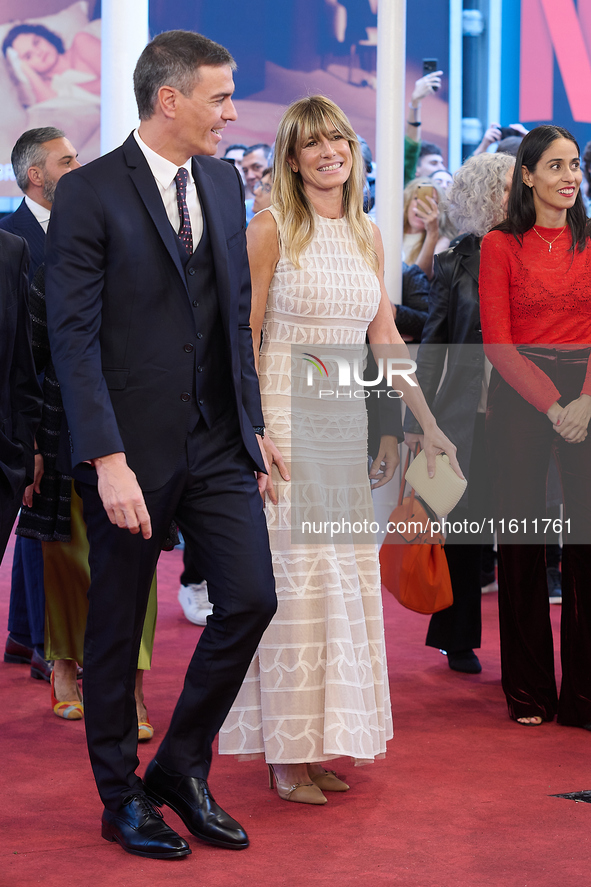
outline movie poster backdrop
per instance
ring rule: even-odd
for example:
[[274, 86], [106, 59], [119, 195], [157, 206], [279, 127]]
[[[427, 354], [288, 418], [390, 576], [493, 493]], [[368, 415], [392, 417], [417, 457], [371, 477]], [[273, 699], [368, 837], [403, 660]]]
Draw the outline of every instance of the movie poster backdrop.
[[[10, 164], [10, 153], [13, 145], [22, 132], [35, 127], [54, 126], [63, 130], [79, 152], [79, 158], [83, 163], [98, 156], [100, 151], [100, 67], [100, 7], [92, 0], [3, 0], [1, 7], [0, 36], [0, 94], [2, 98], [2, 122], [0, 128], [0, 197], [14, 197], [20, 195]], [[4, 45], [14, 27], [24, 26], [11, 45]]]

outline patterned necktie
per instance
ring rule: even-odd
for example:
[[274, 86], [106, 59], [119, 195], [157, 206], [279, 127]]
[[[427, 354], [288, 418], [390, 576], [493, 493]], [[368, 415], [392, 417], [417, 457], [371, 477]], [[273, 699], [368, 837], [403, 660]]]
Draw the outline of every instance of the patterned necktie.
[[180, 222], [180, 227], [178, 233], [180, 239], [187, 251], [188, 255], [192, 255], [193, 249], [193, 244], [191, 224], [189, 213], [186, 200], [186, 193], [188, 178], [188, 172], [185, 167], [179, 168], [174, 180], [176, 184], [177, 192], [177, 200]]

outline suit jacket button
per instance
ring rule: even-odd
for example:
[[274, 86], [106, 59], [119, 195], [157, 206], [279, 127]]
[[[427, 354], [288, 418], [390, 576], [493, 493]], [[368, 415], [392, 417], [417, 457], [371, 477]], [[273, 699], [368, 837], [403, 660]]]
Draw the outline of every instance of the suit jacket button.
[[186, 353], [190, 353], [193, 352], [194, 348], [194, 347], [192, 344], [188, 343], [184, 345], [184, 350]]
[[201, 407], [204, 403], [204, 400], [202, 399], [201, 398], [198, 402]]
[[194, 307], [198, 307], [199, 306], [199, 302], [197, 300], [193, 300], [192, 302], [192, 306]]
[[194, 268], [190, 268], [188, 269], [188, 273], [191, 277], [192, 276], [196, 273]]
[[198, 334], [197, 332], [197, 337], [198, 339], [202, 339], [203, 338], [203, 334], [199, 332]]
[[203, 366], [198, 366], [196, 371], [200, 373], [203, 372]]
[[191, 396], [189, 393], [185, 392], [184, 391], [181, 395], [181, 400], [184, 402], [189, 402], [191, 398]]

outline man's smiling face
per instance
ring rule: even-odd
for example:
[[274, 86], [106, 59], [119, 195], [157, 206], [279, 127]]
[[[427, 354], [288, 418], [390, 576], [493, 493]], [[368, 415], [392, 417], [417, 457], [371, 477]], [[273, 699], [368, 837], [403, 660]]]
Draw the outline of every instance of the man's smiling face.
[[230, 66], [204, 66], [200, 66], [198, 79], [190, 96], [185, 96], [178, 92], [176, 116], [176, 124], [178, 144], [186, 145], [187, 157], [193, 155], [214, 155], [222, 138], [223, 131], [228, 121], [236, 120], [237, 114], [231, 98], [235, 88]]

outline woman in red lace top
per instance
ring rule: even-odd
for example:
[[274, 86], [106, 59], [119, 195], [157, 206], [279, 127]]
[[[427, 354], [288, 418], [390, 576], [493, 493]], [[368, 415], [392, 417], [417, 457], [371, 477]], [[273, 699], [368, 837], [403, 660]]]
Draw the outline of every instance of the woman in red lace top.
[[[559, 723], [591, 729], [591, 439], [586, 436], [591, 413], [591, 260], [587, 224], [580, 191], [581, 174], [578, 145], [570, 133], [556, 126], [538, 126], [524, 138], [517, 157], [507, 219], [483, 239], [480, 268], [480, 301], [483, 338], [486, 353], [493, 364], [486, 421], [491, 467], [496, 495], [496, 527], [499, 543], [499, 604], [502, 680], [511, 717], [523, 724], [540, 724], [558, 714]], [[561, 638], [562, 684], [558, 700], [554, 670], [553, 645], [548, 603], [544, 535], [549, 532], [546, 516], [546, 478], [553, 453], [560, 473], [564, 499], [562, 577], [563, 601]]]

